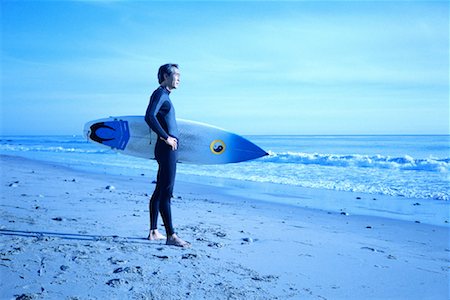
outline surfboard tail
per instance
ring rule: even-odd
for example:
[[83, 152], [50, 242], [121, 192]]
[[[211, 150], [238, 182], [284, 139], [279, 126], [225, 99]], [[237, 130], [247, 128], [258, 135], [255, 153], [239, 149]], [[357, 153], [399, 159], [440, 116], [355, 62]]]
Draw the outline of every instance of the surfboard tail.
[[128, 122], [120, 120], [104, 121], [100, 120], [98, 121], [93, 121], [86, 124], [84, 128], [84, 133], [86, 138], [95, 142], [112, 148], [113, 149], [124, 150], [126, 147], [130, 137]]

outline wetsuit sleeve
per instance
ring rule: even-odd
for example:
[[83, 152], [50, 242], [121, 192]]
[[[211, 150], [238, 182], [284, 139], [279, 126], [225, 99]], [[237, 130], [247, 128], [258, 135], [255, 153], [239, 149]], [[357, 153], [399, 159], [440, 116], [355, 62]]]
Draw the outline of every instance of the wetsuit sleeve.
[[157, 135], [165, 139], [167, 139], [169, 136], [166, 132], [162, 127], [158, 119], [157, 120], [157, 115], [161, 107], [164, 102], [164, 100], [161, 94], [160, 93], [159, 97], [155, 97], [158, 99], [151, 99], [146, 112], [145, 119], [146, 122], [152, 130], [156, 132]]

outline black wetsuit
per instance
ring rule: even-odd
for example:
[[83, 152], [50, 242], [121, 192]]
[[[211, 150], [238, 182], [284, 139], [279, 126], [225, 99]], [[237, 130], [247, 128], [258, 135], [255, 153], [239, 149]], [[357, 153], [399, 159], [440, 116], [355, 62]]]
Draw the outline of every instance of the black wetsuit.
[[146, 111], [145, 120], [149, 126], [158, 136], [155, 148], [155, 157], [159, 166], [157, 176], [157, 182], [156, 187], [150, 201], [150, 209], [151, 229], [157, 229], [158, 212], [160, 212], [163, 219], [167, 236], [173, 235], [174, 231], [172, 223], [170, 201], [172, 196], [176, 172], [177, 152], [172, 150], [171, 146], [166, 144], [160, 137], [166, 139], [170, 136], [178, 139], [178, 129], [175, 117], [175, 111], [169, 96], [170, 92], [164, 87], [160, 87], [155, 90], [150, 98], [150, 102]]

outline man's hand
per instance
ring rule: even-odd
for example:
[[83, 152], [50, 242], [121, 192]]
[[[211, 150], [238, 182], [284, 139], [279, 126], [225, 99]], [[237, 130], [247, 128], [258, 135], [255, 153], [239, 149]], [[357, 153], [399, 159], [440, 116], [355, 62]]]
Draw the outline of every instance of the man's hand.
[[166, 139], [161, 138], [163, 137], [160, 138], [164, 140], [167, 145], [171, 146], [171, 147], [173, 151], [177, 150], [178, 146], [178, 142], [177, 139], [170, 136]]

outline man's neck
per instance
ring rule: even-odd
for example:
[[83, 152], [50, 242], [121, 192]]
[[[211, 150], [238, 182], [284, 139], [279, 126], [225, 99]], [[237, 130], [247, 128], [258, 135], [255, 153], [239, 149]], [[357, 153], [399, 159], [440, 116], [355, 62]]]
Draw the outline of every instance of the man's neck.
[[161, 85], [161, 87], [165, 88], [169, 93], [173, 90], [168, 86], [166, 85]]

